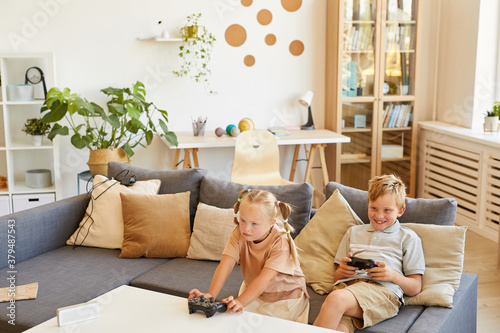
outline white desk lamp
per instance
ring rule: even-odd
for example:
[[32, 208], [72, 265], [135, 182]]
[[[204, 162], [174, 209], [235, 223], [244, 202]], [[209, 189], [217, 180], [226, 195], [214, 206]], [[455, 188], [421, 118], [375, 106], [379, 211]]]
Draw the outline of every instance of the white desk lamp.
[[314, 93], [312, 91], [308, 90], [299, 100], [300, 104], [306, 107], [308, 107], [308, 118], [307, 123], [301, 126], [301, 130], [313, 130], [315, 129], [313, 120], [312, 116], [311, 105]]

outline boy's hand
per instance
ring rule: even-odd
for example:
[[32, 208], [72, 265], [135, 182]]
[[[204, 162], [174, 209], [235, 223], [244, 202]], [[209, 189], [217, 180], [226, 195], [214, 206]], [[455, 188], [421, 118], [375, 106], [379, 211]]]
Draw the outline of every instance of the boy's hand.
[[198, 297], [203, 296], [207, 299], [208, 299], [213, 296], [209, 293], [203, 293], [201, 292], [197, 289], [192, 289], [189, 293], [189, 295], [188, 300]]
[[227, 297], [221, 301], [227, 305], [227, 309], [230, 310], [231, 313], [237, 312], [238, 311], [242, 313], [244, 312], [244, 308], [239, 301], [232, 296]]
[[376, 264], [378, 267], [371, 268], [366, 270], [367, 274], [375, 280], [380, 281], [386, 281], [393, 282], [394, 280], [395, 274], [397, 274], [395, 271], [388, 267], [384, 261], [377, 261]]
[[338, 266], [337, 271], [339, 271], [341, 276], [341, 279], [346, 278], [350, 278], [356, 276], [358, 268], [353, 266], [348, 266], [347, 263], [352, 261], [349, 257], [353, 256], [351, 252], [349, 252], [347, 257], [342, 258], [341, 264]]

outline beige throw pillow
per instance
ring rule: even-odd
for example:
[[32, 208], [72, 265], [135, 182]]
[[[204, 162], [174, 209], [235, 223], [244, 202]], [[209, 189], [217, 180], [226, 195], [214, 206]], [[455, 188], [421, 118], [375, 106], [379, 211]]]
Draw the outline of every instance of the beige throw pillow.
[[350, 206], [337, 189], [331, 196], [318, 210], [314, 216], [295, 239], [296, 246], [301, 249], [299, 256], [301, 267], [306, 278], [306, 283], [312, 287], [319, 294], [326, 294], [331, 292], [334, 284], [334, 261], [337, 249], [345, 233], [351, 226], [363, 224], [359, 218], [350, 207]]
[[157, 195], [125, 194], [120, 193], [122, 203], [124, 227], [124, 235], [122, 249], [119, 258], [136, 258], [141, 257], [162, 258], [185, 257], [189, 247], [190, 235], [190, 226], [189, 201], [190, 191], [181, 193]]
[[120, 193], [132, 193], [149, 194], [153, 195], [158, 193], [161, 184], [160, 180], [137, 181], [134, 185], [129, 187], [122, 185], [117, 180], [110, 180], [104, 176], [100, 175], [95, 175], [93, 183], [92, 197], [88, 205], [85, 216], [80, 223], [79, 227], [67, 241], [66, 245], [78, 245], [103, 248], [116, 249], [121, 248], [123, 241], [123, 228], [122, 207], [120, 197]]
[[212, 260], [216, 261], [220, 260], [230, 234], [236, 226], [234, 222], [234, 212], [233, 208], [228, 209], [224, 209], [204, 204], [199, 202], [197, 209], [194, 222], [193, 232], [191, 236], [190, 245], [187, 255], [187, 258], [193, 259]]
[[418, 305], [435, 306], [452, 307], [453, 297], [459, 285], [461, 277], [463, 265], [465, 242], [466, 226], [444, 226], [425, 224], [405, 223], [401, 225], [407, 227], [415, 231], [422, 241], [422, 245], [424, 253], [426, 269], [422, 281], [422, 292], [414, 297], [405, 296], [405, 303], [408, 305]]

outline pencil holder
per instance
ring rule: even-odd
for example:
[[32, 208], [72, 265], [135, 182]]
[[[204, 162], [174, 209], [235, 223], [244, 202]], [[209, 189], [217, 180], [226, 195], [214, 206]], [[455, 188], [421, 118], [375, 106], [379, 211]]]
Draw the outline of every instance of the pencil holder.
[[204, 136], [206, 124], [205, 122], [193, 122], [192, 124], [193, 128], [193, 132], [194, 136]]

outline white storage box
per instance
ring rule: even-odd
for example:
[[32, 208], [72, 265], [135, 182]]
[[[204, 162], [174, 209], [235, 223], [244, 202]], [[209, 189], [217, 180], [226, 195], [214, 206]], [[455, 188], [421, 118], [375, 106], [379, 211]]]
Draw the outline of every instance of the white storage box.
[[55, 193], [35, 193], [31, 194], [13, 194], [13, 211], [18, 212], [27, 209], [50, 203], [55, 201]]
[[7, 99], [10, 101], [33, 101], [34, 99], [34, 85], [28, 84], [11, 84], [7, 86], [9, 98]]
[[0, 216], [6, 215], [10, 213], [10, 203], [9, 196], [7, 195], [0, 195]]
[[383, 159], [392, 158], [403, 158], [403, 146], [401, 145], [382, 145], [381, 156]]

